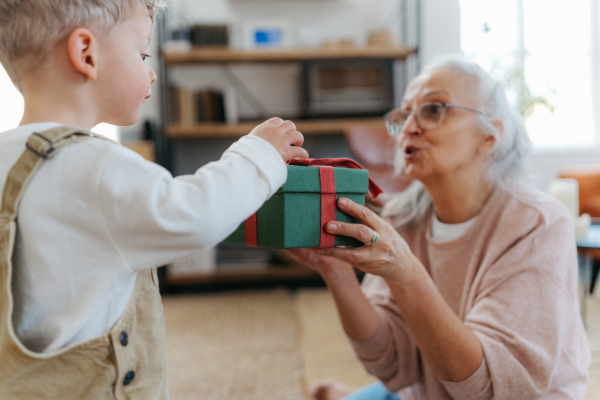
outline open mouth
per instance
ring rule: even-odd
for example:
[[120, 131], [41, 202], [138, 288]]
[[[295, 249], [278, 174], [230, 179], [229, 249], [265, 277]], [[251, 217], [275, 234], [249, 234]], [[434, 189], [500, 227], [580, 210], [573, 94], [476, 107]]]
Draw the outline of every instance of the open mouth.
[[410, 158], [414, 157], [419, 150], [419, 149], [413, 146], [407, 146], [405, 149], [405, 158], [409, 159]]

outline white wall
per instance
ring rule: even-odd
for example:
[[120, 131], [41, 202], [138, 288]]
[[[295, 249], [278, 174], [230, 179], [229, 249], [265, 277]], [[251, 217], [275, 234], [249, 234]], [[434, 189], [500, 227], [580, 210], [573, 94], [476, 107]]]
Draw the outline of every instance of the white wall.
[[[223, 23], [232, 25], [232, 40], [235, 45], [240, 45], [242, 32], [239, 28], [246, 21], [266, 19], [288, 20], [294, 36], [292, 41], [297, 43], [302, 41], [298, 31], [303, 27], [309, 27], [320, 36], [321, 41], [350, 38], [359, 46], [364, 45], [369, 32], [379, 29], [390, 29], [400, 38], [400, 0], [170, 0], [168, 19], [170, 26], [185, 25], [196, 23]], [[293, 115], [299, 109], [299, 69], [293, 65], [271, 66], [261, 65], [257, 66], [234, 66], [235, 71], [262, 101], [272, 114]], [[460, 52], [460, 11], [459, 0], [421, 0], [422, 24], [421, 65], [426, 65], [440, 55]], [[227, 83], [215, 67], [183, 67], [177, 68], [173, 78], [178, 84], [196, 87], [207, 85], [218, 88], [226, 87]], [[142, 119], [158, 121], [160, 113], [156, 84], [153, 97], [143, 110]], [[241, 99], [240, 108], [242, 116], [251, 117], [255, 111]], [[139, 125], [121, 130], [123, 137], [136, 137], [139, 131]], [[415, 21], [408, 21], [411, 30]]]
[[425, 66], [440, 56], [461, 52], [461, 16], [459, 0], [421, 0], [422, 16], [421, 65]]
[[[292, 28], [293, 42], [297, 42], [299, 29], [304, 26], [315, 27], [319, 32], [323, 40], [346, 38], [351, 38], [359, 45], [364, 44], [369, 31], [384, 28], [390, 28], [399, 31], [398, 19], [400, 12], [398, 0], [245, 0], [174, 0], [170, 3], [172, 8], [171, 21], [176, 24], [183, 25], [200, 22], [209, 23], [224, 23], [238, 26], [245, 21], [250, 21], [274, 19], [288, 21]], [[234, 28], [234, 45], [239, 43], [239, 33]]]

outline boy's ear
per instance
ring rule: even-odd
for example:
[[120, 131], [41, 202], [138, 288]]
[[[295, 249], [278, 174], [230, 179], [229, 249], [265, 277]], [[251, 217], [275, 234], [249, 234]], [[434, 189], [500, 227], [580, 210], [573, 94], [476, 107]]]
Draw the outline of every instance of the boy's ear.
[[77, 71], [92, 80], [96, 80], [97, 76], [97, 42], [92, 33], [87, 28], [77, 28], [70, 34], [68, 41], [68, 51], [71, 62]]

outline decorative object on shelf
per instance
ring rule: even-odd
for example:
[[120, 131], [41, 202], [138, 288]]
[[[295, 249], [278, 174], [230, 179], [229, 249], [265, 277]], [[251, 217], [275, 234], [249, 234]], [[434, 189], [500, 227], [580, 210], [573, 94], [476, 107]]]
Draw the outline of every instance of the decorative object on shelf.
[[192, 49], [192, 45], [190, 41], [190, 32], [188, 28], [180, 28], [170, 31], [171, 39], [162, 44], [162, 50], [166, 53], [187, 53]]
[[573, 218], [579, 217], [579, 185], [577, 179], [567, 178], [560, 179], [556, 179], [551, 182], [548, 189], [548, 193], [553, 197], [566, 206]]
[[586, 213], [582, 215], [575, 219], [574, 219], [576, 239], [584, 239], [588, 236], [588, 231], [592, 223], [592, 219], [590, 215]]
[[259, 211], [249, 218], [229, 237], [224, 241], [255, 246], [277, 248], [329, 247], [340, 246], [363, 246], [362, 242], [350, 237], [333, 235], [326, 232], [324, 228], [326, 223], [334, 220], [351, 223], [358, 223], [355, 218], [337, 209], [337, 198], [346, 197], [357, 203], [364, 205], [366, 193], [370, 191], [375, 199], [384, 191], [369, 177], [368, 172], [353, 160], [346, 158], [336, 159], [299, 159], [291, 160], [288, 166], [288, 179], [273, 197], [267, 201]]
[[394, 33], [388, 30], [381, 31], [375, 31], [369, 34], [367, 42], [368, 47], [391, 48], [397, 46], [397, 42]]
[[348, 50], [357, 49], [354, 40], [350, 39], [338, 39], [336, 40], [328, 40], [324, 42], [322, 46], [324, 49], [336, 51], [343, 50]]
[[293, 44], [293, 35], [290, 22], [283, 19], [269, 19], [265, 20], [248, 21], [243, 24], [243, 47], [247, 49], [268, 48], [290, 48]]
[[205, 47], [227, 47], [229, 44], [229, 30], [227, 25], [212, 25], [198, 24], [190, 27], [190, 41], [192, 46]]
[[298, 47], [312, 48], [316, 48], [322, 45], [322, 40], [321, 31], [318, 26], [314, 25], [303, 25], [298, 29], [297, 44]]

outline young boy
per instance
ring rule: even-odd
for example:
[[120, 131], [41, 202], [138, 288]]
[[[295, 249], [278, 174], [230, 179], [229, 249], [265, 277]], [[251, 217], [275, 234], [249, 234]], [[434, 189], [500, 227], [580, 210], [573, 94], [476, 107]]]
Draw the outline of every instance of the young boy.
[[134, 124], [157, 76], [145, 63], [155, 15], [164, 6], [161, 0], [0, 0], [0, 60], [25, 99], [25, 112], [19, 128], [0, 134], [0, 188], [4, 188], [0, 213], [0, 399], [168, 399], [166, 376], [164, 324], [155, 268], [216, 245], [259, 208], [286, 180], [285, 160], [309, 155], [300, 147], [304, 139], [291, 122], [275, 118], [263, 123], [228, 149], [220, 160], [201, 168], [193, 175], [174, 178], [165, 170], [113, 142], [90, 136], [88, 129], [101, 122], [122, 125]]

